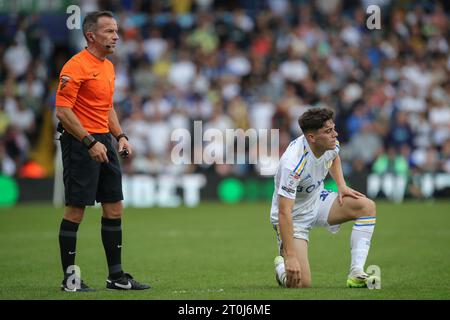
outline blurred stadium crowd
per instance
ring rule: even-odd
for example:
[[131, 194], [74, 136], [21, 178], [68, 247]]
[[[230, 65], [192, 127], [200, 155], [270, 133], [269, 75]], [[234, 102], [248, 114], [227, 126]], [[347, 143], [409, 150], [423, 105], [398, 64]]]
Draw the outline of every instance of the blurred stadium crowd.
[[[115, 55], [110, 57], [116, 67], [115, 104], [123, 127], [134, 147], [135, 157], [123, 163], [125, 172], [141, 172], [145, 173], [214, 171], [221, 175], [244, 175], [257, 173], [258, 168], [252, 165], [206, 165], [174, 166], [171, 161], [171, 132], [178, 127], [192, 130], [193, 120], [203, 120], [203, 128], [280, 129], [280, 156], [291, 139], [300, 135], [297, 119], [309, 107], [327, 106], [335, 110], [345, 174], [350, 175], [360, 172], [392, 172], [405, 175], [424, 172], [450, 172], [450, 50], [449, 5], [442, 1], [421, 1], [259, 0], [229, 1], [199, 0], [143, 1], [79, 1], [82, 12], [100, 9], [113, 11], [117, 17], [121, 38]], [[53, 40], [38, 27], [39, 15], [18, 15], [14, 29], [0, 24], [0, 173], [12, 176], [23, 176], [22, 168], [28, 164], [44, 130], [44, 113], [54, 110], [54, 98], [60, 69], [65, 61], [55, 60]], [[370, 3], [381, 6], [381, 30], [369, 30], [366, 26], [367, 15], [365, 9]], [[73, 32], [68, 40], [66, 60], [85, 45], [80, 31]], [[52, 135], [46, 142], [53, 146], [54, 140]]]

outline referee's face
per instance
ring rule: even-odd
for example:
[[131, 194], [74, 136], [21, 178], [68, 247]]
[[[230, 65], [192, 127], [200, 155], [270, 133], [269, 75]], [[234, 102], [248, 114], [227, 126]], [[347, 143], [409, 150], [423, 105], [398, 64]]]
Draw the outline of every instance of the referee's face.
[[101, 50], [105, 52], [105, 54], [110, 54], [114, 53], [116, 46], [117, 42], [119, 39], [118, 31], [118, 27], [115, 19], [110, 17], [103, 16], [98, 19], [97, 23], [97, 27], [94, 33], [96, 41], [96, 46]]

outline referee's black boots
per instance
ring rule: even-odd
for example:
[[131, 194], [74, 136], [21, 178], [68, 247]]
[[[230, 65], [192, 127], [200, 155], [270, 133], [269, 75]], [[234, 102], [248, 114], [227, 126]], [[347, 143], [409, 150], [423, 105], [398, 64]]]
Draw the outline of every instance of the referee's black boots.
[[140, 282], [135, 281], [131, 275], [127, 273], [123, 273], [121, 277], [117, 279], [113, 279], [107, 278], [106, 283], [107, 281], [106, 288], [110, 289], [123, 290], [142, 290], [152, 288], [148, 285], [139, 283]]
[[82, 279], [80, 283], [73, 283], [69, 278], [65, 278], [62, 282], [61, 287], [61, 291], [70, 292], [93, 292], [96, 290], [92, 288], [85, 284], [83, 280]]

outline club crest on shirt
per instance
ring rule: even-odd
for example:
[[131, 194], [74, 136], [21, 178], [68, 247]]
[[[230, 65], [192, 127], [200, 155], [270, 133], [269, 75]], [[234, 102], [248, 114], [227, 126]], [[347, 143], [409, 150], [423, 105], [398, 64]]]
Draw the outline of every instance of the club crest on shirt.
[[62, 76], [60, 80], [60, 86], [59, 90], [63, 90], [67, 83], [70, 79], [70, 77], [66, 76]]
[[300, 178], [295, 172], [291, 172], [289, 175], [288, 180], [288, 184], [291, 188], [292, 187], [297, 183]]
[[292, 172], [289, 174], [289, 178], [292, 179], [297, 180], [301, 177], [294, 172]]

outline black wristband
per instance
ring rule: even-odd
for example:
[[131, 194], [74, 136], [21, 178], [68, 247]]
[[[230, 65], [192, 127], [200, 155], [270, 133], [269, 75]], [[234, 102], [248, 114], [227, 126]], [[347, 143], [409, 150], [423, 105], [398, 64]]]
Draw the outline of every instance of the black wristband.
[[88, 150], [92, 148], [98, 141], [92, 136], [88, 134], [84, 137], [83, 137], [81, 141]]
[[129, 140], [126, 134], [124, 133], [119, 134], [116, 138], [117, 142], [119, 142], [119, 141], [122, 137], [126, 139], [127, 141]]
[[88, 150], [92, 148], [92, 147], [99, 141], [95, 140], [88, 146], [87, 147]]

